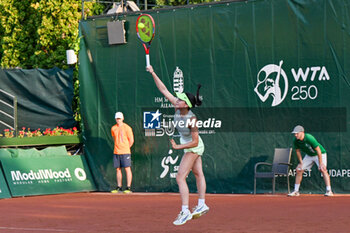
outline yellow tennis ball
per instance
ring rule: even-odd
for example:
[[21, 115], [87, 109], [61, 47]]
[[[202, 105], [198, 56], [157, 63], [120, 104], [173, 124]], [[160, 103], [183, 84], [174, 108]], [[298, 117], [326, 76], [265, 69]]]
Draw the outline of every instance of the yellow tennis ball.
[[138, 23], [138, 28], [140, 29], [142, 29], [146, 26], [142, 23]]

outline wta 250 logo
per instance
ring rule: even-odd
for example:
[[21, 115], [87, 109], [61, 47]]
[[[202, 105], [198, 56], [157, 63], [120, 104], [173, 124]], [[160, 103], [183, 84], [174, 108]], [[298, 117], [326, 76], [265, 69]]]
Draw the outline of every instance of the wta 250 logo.
[[[289, 91], [292, 93], [291, 100], [294, 101], [313, 100], [317, 98], [318, 94], [318, 89], [314, 81], [326, 81], [330, 80], [326, 67], [322, 66], [308, 67], [305, 69], [299, 68], [297, 72], [294, 68], [290, 70], [296, 84], [289, 89], [289, 81], [288, 77], [286, 73], [282, 68], [283, 60], [281, 60], [278, 65], [273, 64], [269, 64], [265, 66], [258, 72], [257, 77], [257, 83], [254, 89], [255, 92], [262, 102], [264, 102], [268, 100], [271, 101], [271, 106], [276, 106], [280, 104], [284, 101], [287, 96]], [[308, 80], [312, 82], [311, 86], [306, 84], [306, 83]]]

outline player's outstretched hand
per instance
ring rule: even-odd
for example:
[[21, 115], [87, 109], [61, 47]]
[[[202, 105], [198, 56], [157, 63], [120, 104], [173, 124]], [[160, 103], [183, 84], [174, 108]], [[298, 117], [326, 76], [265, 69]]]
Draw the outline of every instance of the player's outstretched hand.
[[147, 67], [146, 70], [150, 73], [152, 74], [154, 71], [152, 66], [151, 65]]

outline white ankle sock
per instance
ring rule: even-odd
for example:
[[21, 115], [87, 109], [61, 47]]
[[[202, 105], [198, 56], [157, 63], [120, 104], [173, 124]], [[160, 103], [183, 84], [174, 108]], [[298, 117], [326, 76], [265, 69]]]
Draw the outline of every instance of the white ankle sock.
[[205, 204], [205, 199], [198, 199], [198, 206], [201, 206]]
[[295, 184], [294, 192], [295, 191], [299, 191], [300, 184]]
[[331, 191], [331, 186], [326, 186], [326, 191]]
[[189, 209], [188, 210], [188, 205], [182, 205], [182, 210], [183, 212], [187, 212]]

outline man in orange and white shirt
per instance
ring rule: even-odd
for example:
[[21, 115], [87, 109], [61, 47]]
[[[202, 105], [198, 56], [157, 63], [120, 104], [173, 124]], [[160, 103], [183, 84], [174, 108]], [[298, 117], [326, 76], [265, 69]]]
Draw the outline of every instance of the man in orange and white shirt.
[[126, 173], [127, 179], [127, 187], [124, 191], [124, 193], [131, 193], [132, 174], [131, 167], [131, 152], [130, 148], [131, 148], [134, 142], [134, 138], [132, 130], [130, 126], [123, 122], [124, 121], [124, 117], [122, 112], [116, 112], [115, 117], [117, 123], [111, 129], [111, 134], [113, 138], [114, 142], [114, 152], [113, 159], [114, 167], [116, 168], [117, 188], [111, 191], [113, 193], [118, 193], [122, 192], [122, 172], [121, 168], [124, 168]]

